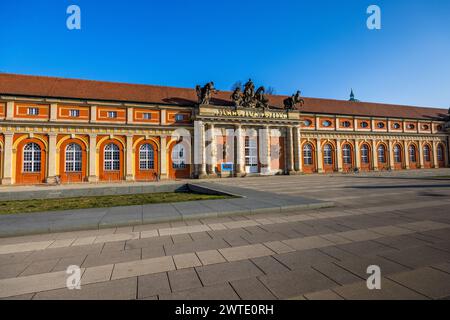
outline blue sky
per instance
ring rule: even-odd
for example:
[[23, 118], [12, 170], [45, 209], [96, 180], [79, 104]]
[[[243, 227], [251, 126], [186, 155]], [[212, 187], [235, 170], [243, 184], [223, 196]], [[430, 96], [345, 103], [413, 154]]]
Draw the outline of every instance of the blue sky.
[[[450, 1], [446, 0], [345, 0], [340, 1], [262, 0], [199, 0], [140, 0], [117, 1], [95, 0], [62, 0], [0, 1], [0, 71], [17, 73], [187, 87], [213, 80], [219, 90], [228, 90], [236, 80], [246, 81], [250, 76], [258, 84], [275, 87], [277, 94], [290, 94], [299, 88], [304, 96], [341, 99], [347, 99], [351, 87], [359, 100], [449, 108], [450, 104]], [[372, 4], [379, 5], [382, 15], [382, 30], [369, 30], [366, 26], [366, 8]], [[71, 3], [81, 7], [81, 30], [70, 31], [66, 27], [66, 9]]]

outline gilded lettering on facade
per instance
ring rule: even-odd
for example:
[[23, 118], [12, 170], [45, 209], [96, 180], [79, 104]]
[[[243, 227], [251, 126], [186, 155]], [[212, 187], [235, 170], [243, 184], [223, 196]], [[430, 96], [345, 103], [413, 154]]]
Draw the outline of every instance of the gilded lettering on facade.
[[263, 111], [253, 110], [242, 110], [222, 109], [218, 109], [216, 113], [216, 115], [221, 116], [234, 117], [257, 118], [283, 119], [288, 119], [288, 114], [284, 112]]

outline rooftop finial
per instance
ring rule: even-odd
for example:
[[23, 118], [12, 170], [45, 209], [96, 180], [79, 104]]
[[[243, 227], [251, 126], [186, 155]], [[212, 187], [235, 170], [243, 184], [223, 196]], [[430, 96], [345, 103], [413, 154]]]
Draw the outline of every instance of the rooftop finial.
[[355, 99], [355, 95], [354, 94], [353, 89], [351, 89], [350, 97], [349, 101], [357, 102], [360, 100]]

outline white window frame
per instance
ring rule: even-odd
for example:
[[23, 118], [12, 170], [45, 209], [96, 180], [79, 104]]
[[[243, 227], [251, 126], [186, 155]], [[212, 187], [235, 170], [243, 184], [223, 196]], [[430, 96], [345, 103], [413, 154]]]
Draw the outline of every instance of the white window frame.
[[104, 146], [104, 171], [119, 171], [120, 169], [120, 149], [117, 145], [113, 143], [110, 143]]
[[378, 162], [381, 163], [386, 163], [386, 147], [383, 145], [379, 145], [377, 149], [377, 154]]
[[117, 111], [107, 111], [107, 117], [113, 119], [117, 118]]
[[361, 147], [361, 162], [365, 164], [369, 164], [369, 147], [365, 144], [364, 143]]
[[176, 114], [175, 116], [175, 120], [176, 122], [180, 122], [184, 121], [184, 114]]
[[36, 116], [39, 115], [39, 108], [37, 107], [28, 107], [27, 112], [28, 115]]
[[333, 165], [333, 148], [330, 144], [326, 144], [324, 147], [323, 156], [323, 161], [324, 165]]
[[313, 149], [310, 143], [306, 143], [303, 147], [303, 164], [306, 165], [313, 165], [313, 154], [312, 156]]
[[65, 172], [81, 172], [82, 170], [82, 150], [81, 146], [77, 143], [71, 143], [66, 146], [65, 153]]
[[143, 119], [146, 120], [151, 120], [152, 118], [152, 113], [146, 112], [147, 113], [143, 113]]
[[154, 149], [152, 145], [148, 143], [145, 143], [140, 146], [139, 151], [139, 169], [142, 170], [153, 170], [154, 168]]
[[181, 143], [177, 143], [172, 149], [172, 155], [171, 153], [172, 161], [172, 168], [176, 170], [182, 170], [186, 168], [186, 153], [185, 146]]
[[41, 172], [41, 147], [36, 143], [32, 142], [27, 144], [26, 144], [23, 149], [23, 172], [26, 173], [36, 173]]
[[70, 117], [76, 118], [80, 116], [80, 110], [78, 109], [70, 109], [69, 114], [70, 112]]
[[343, 159], [343, 163], [346, 164], [352, 164], [351, 147], [349, 144], [344, 144], [343, 148], [342, 149]]

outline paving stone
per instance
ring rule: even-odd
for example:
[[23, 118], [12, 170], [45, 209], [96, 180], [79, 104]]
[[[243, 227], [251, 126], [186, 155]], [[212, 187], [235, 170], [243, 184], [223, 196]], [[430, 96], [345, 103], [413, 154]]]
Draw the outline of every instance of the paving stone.
[[295, 251], [295, 250], [284, 243], [280, 241], [269, 241], [271, 242], [267, 242], [263, 243], [264, 245], [273, 251], [278, 254], [291, 252]]
[[172, 257], [168, 256], [169, 257], [163, 257], [140, 260], [115, 264], [114, 270], [111, 278], [114, 280], [124, 278], [149, 274], [170, 271], [175, 269], [175, 266]]
[[305, 250], [324, 247], [334, 245], [334, 243], [318, 236], [311, 236], [309, 237], [299, 238], [286, 240], [282, 241], [284, 243], [290, 247], [291, 247], [297, 250]]
[[48, 248], [54, 241], [55, 240], [52, 240], [48, 241], [33, 242], [21, 243], [4, 245], [0, 246], [0, 254], [4, 254], [15, 253], [30, 251], [42, 250]]
[[190, 236], [189, 234], [179, 234], [171, 236], [174, 244], [188, 242], [192, 242], [193, 240]]
[[221, 255], [219, 251], [215, 250], [205, 250], [207, 251], [202, 251], [196, 252], [196, 253], [200, 260], [203, 265], [217, 264], [218, 263], [226, 262], [225, 258]]
[[198, 232], [196, 233], [191, 233], [189, 234], [193, 241], [211, 240], [212, 239], [207, 232]]
[[140, 239], [150, 238], [154, 237], [158, 237], [159, 235], [159, 233], [157, 229], [151, 229], [153, 230], [148, 230], [140, 231]]
[[112, 242], [119, 241], [123, 241], [135, 239], [139, 239], [141, 233], [137, 232], [132, 232], [128, 233], [112, 234], [99, 236], [95, 239], [94, 243]]
[[17, 296], [2, 298], [0, 300], [31, 300], [35, 294], [34, 293], [30, 293], [30, 294], [19, 295]]
[[[51, 290], [61, 288], [66, 288], [66, 283], [67, 275], [65, 271], [60, 272], [46, 273], [14, 278], [4, 279], [0, 280], [0, 298], [14, 296], [36, 292], [43, 291]], [[83, 268], [80, 272], [84, 272]]]
[[167, 255], [173, 255], [186, 253], [190, 253], [200, 251], [211, 250], [229, 247], [228, 243], [222, 239], [218, 238], [213, 238], [215, 239], [195, 241], [181, 243], [164, 245], [164, 248]]
[[27, 268], [29, 264], [28, 262], [24, 263], [20, 263], [16, 263], [10, 264], [0, 265], [0, 279], [12, 278], [16, 277], [21, 273]]
[[169, 271], [168, 274], [169, 279], [171, 288], [173, 292], [180, 291], [202, 287], [202, 284], [194, 268], [189, 268], [175, 271]]
[[277, 260], [270, 256], [255, 258], [251, 259], [251, 261], [257, 265], [265, 274], [269, 274], [278, 273], [289, 271], [289, 269]]
[[108, 265], [100, 266], [88, 268], [87, 267], [81, 279], [81, 285], [100, 282], [105, 282], [110, 280], [112, 272], [114, 266], [115, 265], [112, 264]]
[[25, 258], [25, 261], [33, 261], [48, 260], [52, 259], [68, 257], [84, 255], [99, 255], [101, 251], [104, 244], [100, 242], [99, 244], [65, 247], [67, 248], [58, 248], [48, 249], [40, 251], [36, 251], [31, 254]]
[[37, 274], [46, 273], [50, 272], [56, 265], [58, 263], [59, 259], [53, 259], [49, 260], [46, 260], [33, 262], [19, 275], [21, 276], [25, 276]]
[[377, 233], [373, 232], [372, 232], [367, 229], [365, 230], [355, 230], [337, 233], [337, 235], [348, 239], [352, 241], [364, 241], [376, 239], [377, 239], [383, 236]]
[[72, 238], [68, 239], [64, 239], [56, 240], [47, 248], [54, 248], [67, 247], [71, 245], [76, 239]]
[[111, 252], [107, 252], [103, 254], [97, 255], [88, 255], [84, 262], [82, 266], [85, 267], [90, 267], [102, 265], [119, 263], [128, 261], [139, 260], [141, 257], [141, 249], [132, 249], [134, 250], [115, 251]]
[[391, 260], [406, 266], [413, 268], [421, 267], [448, 262], [450, 261], [450, 253], [427, 246], [410, 248], [397, 251], [393, 251], [382, 253], [381, 252], [380, 256], [385, 257]]
[[51, 271], [54, 272], [67, 270], [68, 267], [74, 265], [78, 266], [82, 266], [83, 263], [87, 256], [88, 255], [80, 255], [82, 256], [77, 256], [67, 257], [61, 258]]
[[307, 300], [343, 300], [343, 298], [333, 291], [328, 289], [329, 290], [324, 290], [312, 293], [306, 294], [304, 295]]
[[345, 269], [340, 267], [334, 263], [319, 263], [321, 264], [316, 264], [312, 266], [312, 268], [323, 274], [335, 282], [339, 285], [343, 285], [360, 281], [364, 279], [355, 275], [355, 274]]
[[374, 255], [387, 252], [396, 251], [396, 249], [375, 241], [363, 241], [359, 242], [355, 242], [341, 245], [337, 245], [337, 248], [339, 248], [359, 256]]
[[323, 238], [335, 244], [345, 244], [350, 243], [353, 241], [336, 234], [325, 234], [323, 235], [318, 236], [322, 238]]
[[371, 231], [386, 236], [399, 236], [412, 233], [412, 231], [408, 229], [397, 227], [399, 226], [395, 226], [389, 225], [391, 226], [386, 226], [371, 228], [368, 229]]
[[256, 278], [250, 278], [248, 279], [244, 279], [236, 281], [233, 281], [230, 283], [241, 299], [246, 300], [272, 300], [277, 298]]
[[219, 252], [229, 261], [234, 261], [247, 259], [264, 256], [269, 256], [275, 253], [269, 249], [261, 244], [255, 244], [253, 245], [244, 246], [236, 247], [220, 249], [219, 248]]
[[298, 296], [305, 293], [318, 291], [330, 288], [336, 285], [334, 282], [318, 272], [310, 268], [302, 268], [304, 269], [277, 274], [267, 275], [259, 277], [260, 281], [278, 298], [285, 299]]
[[105, 243], [103, 247], [102, 252], [101, 254], [108, 253], [106, 252], [123, 251], [125, 248], [125, 241], [117, 241], [119, 242], [115, 242]]
[[298, 251], [284, 254], [274, 255], [274, 258], [279, 261], [286, 266], [291, 270], [304, 268], [310, 266], [317, 264], [324, 263], [329, 263], [338, 260], [316, 249], [310, 249], [312, 250]]
[[231, 287], [229, 284], [219, 284], [217, 285], [209, 286], [205, 287], [192, 289], [174, 293], [170, 294], [163, 294], [159, 296], [160, 300], [239, 300], [239, 297]]
[[33, 300], [39, 300], [43, 299], [48, 300], [79, 300], [77, 299], [86, 300], [123, 300], [136, 299], [137, 285], [137, 278], [131, 278], [118, 280], [84, 285], [83, 284], [80, 290], [70, 290], [66, 288], [43, 292], [38, 292], [33, 298]]
[[88, 245], [94, 243], [94, 240], [95, 242], [97, 236], [91, 236], [89, 237], [84, 237], [76, 239], [72, 244], [72, 246], [77, 246]]
[[417, 239], [408, 235], [403, 235], [399, 236], [385, 237], [374, 240], [374, 242], [382, 244], [399, 250], [414, 247], [423, 246], [429, 244], [429, 243], [422, 240]]
[[381, 278], [381, 290], [369, 290], [365, 281], [334, 288], [333, 289], [336, 293], [348, 300], [423, 300], [428, 298], [415, 292], [386, 278]]
[[434, 299], [444, 298], [450, 295], [450, 274], [428, 267], [422, 268], [397, 274], [389, 275], [388, 278], [428, 297]]
[[262, 271], [258, 268], [251, 262], [247, 260], [242, 261], [230, 262], [199, 267], [196, 268], [198, 274], [203, 284], [206, 286], [248, 278], [255, 277], [261, 275], [263, 275]]
[[142, 259], [154, 258], [157, 257], [165, 256], [165, 252], [163, 246], [155, 246], [151, 247], [146, 247], [142, 248], [142, 255], [141, 253]]
[[163, 272], [164, 273], [159, 273], [140, 276], [138, 278], [138, 298], [140, 299], [155, 296], [157, 295], [171, 293], [171, 291], [167, 273]]
[[194, 267], [201, 266], [202, 264], [195, 253], [185, 253], [187, 254], [174, 255], [173, 258], [174, 261], [177, 269], [182, 269]]
[[390, 260], [388, 260], [380, 256], [367, 256], [365, 257], [357, 257], [340, 261], [334, 262], [335, 264], [344, 269], [363, 279], [367, 279], [369, 275], [367, 273], [367, 268], [372, 265], [380, 266], [381, 271], [381, 275], [384, 276], [391, 274], [402, 272], [411, 270], [405, 266]]
[[125, 246], [125, 250], [141, 248], [149, 247], [153, 247], [159, 245], [163, 246], [164, 245], [172, 245], [173, 243], [171, 236], [164, 236], [160, 237], [155, 237], [136, 240], [129, 240], [127, 241]]

